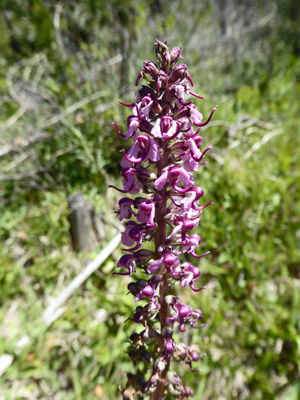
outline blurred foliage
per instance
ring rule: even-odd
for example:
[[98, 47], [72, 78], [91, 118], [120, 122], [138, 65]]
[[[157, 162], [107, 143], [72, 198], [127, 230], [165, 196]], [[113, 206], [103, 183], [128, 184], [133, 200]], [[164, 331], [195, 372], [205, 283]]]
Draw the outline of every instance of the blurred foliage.
[[[0, 216], [0, 321], [0, 354], [10, 354], [15, 358], [0, 378], [0, 398], [5, 400], [38, 399], [116, 399], [118, 385], [124, 383], [126, 374], [132, 367], [127, 356], [127, 339], [135, 327], [129, 322], [123, 323], [135, 306], [127, 293], [128, 278], [112, 277], [118, 250], [73, 294], [63, 315], [48, 328], [41, 323], [41, 316], [50, 299], [58, 294], [96, 253], [76, 255], [72, 252], [69, 235], [67, 195], [80, 189], [94, 204], [98, 213], [107, 215], [107, 238], [99, 247], [104, 248], [115, 233], [108, 216], [116, 209], [118, 195], [105, 188], [110, 182], [119, 183], [121, 151], [124, 144], [110, 123], [114, 120], [124, 131], [130, 110], [119, 107], [118, 98], [132, 103], [135, 79], [144, 59], [154, 59], [153, 44], [156, 38], [167, 39], [170, 46], [181, 46], [197, 91], [207, 97], [201, 108], [205, 116], [216, 103], [219, 107], [211, 126], [203, 131], [204, 144], [215, 146], [196, 179], [205, 191], [205, 200], [215, 202], [203, 214], [199, 233], [203, 238], [202, 250], [210, 250], [212, 254], [201, 261], [202, 281], [208, 288], [201, 294], [182, 292], [189, 304], [203, 310], [208, 327], [180, 339], [200, 344], [206, 354], [200, 363], [202, 375], [183, 370], [186, 382], [195, 390], [195, 399], [232, 399], [295, 400], [300, 398], [299, 372], [300, 338], [300, 188], [299, 152], [300, 148], [299, 103], [300, 91], [300, 6], [297, 0], [278, 0], [271, 2], [238, 0], [191, 2], [176, 0], [128, 0], [124, 1], [88, 0], [55, 2], [44, 0], [3, 0], [0, 4], [0, 85], [1, 106], [0, 135], [0, 200], [3, 206]], [[29, 146], [28, 140], [40, 136], [44, 138]], [[1, 158], [1, 150], [16, 150]]]

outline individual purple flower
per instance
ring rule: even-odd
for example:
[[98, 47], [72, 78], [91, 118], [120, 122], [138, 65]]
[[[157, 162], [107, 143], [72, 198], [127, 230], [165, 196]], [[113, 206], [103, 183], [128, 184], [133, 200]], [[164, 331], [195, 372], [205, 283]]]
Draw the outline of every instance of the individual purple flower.
[[132, 215], [136, 215], [135, 214], [132, 210], [132, 206], [134, 205], [134, 200], [129, 198], [122, 198], [119, 202], [119, 220], [122, 221], [123, 219], [127, 219], [131, 218]]
[[149, 264], [147, 271], [150, 273], [155, 273], [161, 268], [162, 264], [170, 274], [172, 267], [175, 268], [180, 264], [178, 257], [171, 253], [165, 253], [161, 258], [156, 260]]
[[139, 204], [138, 209], [138, 213], [137, 211], [136, 217], [139, 222], [144, 223], [149, 227], [154, 227], [155, 225], [154, 219], [155, 215], [155, 206], [156, 202], [151, 199], [147, 199], [145, 200]]
[[121, 174], [123, 178], [123, 184], [124, 190], [119, 189], [112, 185], [108, 185], [122, 193], [137, 194], [142, 188], [143, 190], [144, 185], [150, 182], [155, 179], [155, 175], [146, 169], [138, 165], [136, 168], [130, 167], [132, 168], [124, 168]]
[[[159, 191], [163, 189], [167, 185], [171, 185], [174, 190], [179, 193], [186, 193], [194, 184], [194, 179], [193, 175], [182, 168], [177, 166], [172, 166], [172, 167], [165, 169], [159, 177], [155, 180], [154, 187]], [[183, 186], [178, 186], [181, 180]]]
[[125, 223], [125, 230], [122, 234], [121, 239], [122, 244], [129, 247], [131, 246], [135, 246], [129, 249], [123, 249], [121, 250], [128, 251], [134, 251], [138, 249], [141, 245], [142, 243], [143, 235], [147, 232], [147, 228], [142, 224], [138, 224], [134, 221], [129, 221]]
[[202, 312], [199, 310], [193, 310], [192, 308], [181, 303], [178, 298], [174, 298], [173, 302], [170, 304], [173, 309], [175, 313], [173, 317], [168, 317], [165, 321], [169, 324], [174, 324], [175, 321], [178, 321], [180, 325], [180, 332], [184, 332], [188, 330], [184, 329], [184, 324], [187, 323], [194, 328], [199, 328], [206, 325], [207, 324], [202, 324], [198, 326], [195, 326], [195, 325], [199, 319], [203, 316]]
[[176, 345], [172, 337], [173, 335], [173, 331], [169, 328], [167, 327], [163, 329], [162, 335], [164, 339], [164, 349], [162, 354], [165, 356], [165, 360], [167, 360], [171, 355], [176, 348]]
[[155, 138], [162, 139], [166, 141], [173, 139], [179, 134], [180, 130], [180, 124], [176, 121], [174, 121], [172, 117], [167, 115], [160, 118], [158, 118], [151, 132], [151, 133], [154, 137]]
[[122, 273], [118, 273], [116, 272], [113, 274], [118, 275], [130, 275], [133, 273], [131, 272], [136, 272], [136, 270], [135, 266], [142, 269], [145, 262], [153, 257], [153, 252], [149, 250], [143, 249], [137, 251], [132, 254], [127, 254], [123, 255], [117, 263], [117, 267], [119, 268], [123, 268], [127, 270], [127, 272]]
[[127, 255], [123, 255], [117, 263], [117, 267], [119, 268], [123, 268], [127, 270], [127, 272], [116, 272], [113, 274], [118, 275], [130, 275], [133, 273], [131, 272], [136, 272], [135, 265], [134, 267], [135, 256], [132, 254], [125, 254]]
[[180, 244], [182, 246], [180, 251], [175, 254], [181, 254], [187, 252], [192, 255], [196, 258], [201, 258], [210, 253], [208, 252], [207, 252], [202, 255], [196, 255], [195, 251], [201, 242], [202, 240], [200, 236], [196, 234], [186, 236], [184, 241], [178, 240], [174, 243]]
[[188, 346], [184, 343], [180, 343], [176, 345], [176, 350], [175, 348], [174, 356], [176, 359], [178, 358], [182, 360], [185, 364], [189, 365], [191, 371], [194, 372], [201, 372], [201, 370], [199, 369], [194, 369], [192, 365], [193, 362], [197, 362], [204, 356], [204, 352], [200, 354], [201, 350], [199, 346], [195, 344]]
[[182, 81], [183, 79], [187, 78], [191, 85], [193, 86], [193, 83], [191, 78], [189, 74], [187, 66], [184, 64], [179, 64], [173, 68], [171, 73], [169, 77], [169, 83], [178, 83]]
[[184, 329], [184, 324], [186, 321], [188, 316], [192, 314], [193, 309], [190, 307], [179, 303], [175, 303], [172, 307], [175, 311], [175, 315], [173, 317], [169, 317], [165, 320], [168, 324], [172, 324], [176, 321], [178, 321], [180, 325], [180, 332], [184, 332], [188, 330]]
[[157, 297], [156, 293], [156, 289], [161, 281], [161, 277], [157, 275], [153, 275], [148, 281], [144, 287], [140, 290], [137, 296], [134, 301], [136, 302], [140, 300], [144, 297], [145, 297], [149, 298], [151, 302], [155, 305], [156, 308], [160, 308], [155, 298]]
[[131, 163], [137, 163], [149, 161], [153, 162], [157, 162], [160, 158], [159, 147], [157, 143], [151, 138], [146, 135], [140, 135], [135, 141], [133, 145], [129, 150], [126, 155], [124, 148], [122, 151], [124, 158], [121, 162], [122, 167], [126, 168], [127, 167], [131, 167]]
[[199, 167], [200, 166], [204, 164], [204, 162], [200, 163], [203, 159], [207, 151], [209, 151], [213, 147], [209, 147], [204, 150], [203, 153], [200, 151], [200, 147], [202, 142], [202, 138], [199, 136], [194, 137], [196, 138], [189, 138], [189, 139], [185, 141], [184, 145], [182, 147], [182, 151], [180, 155], [178, 155], [184, 163], [185, 169], [188, 171], [197, 171]]
[[[189, 211], [194, 205], [195, 207], [195, 202], [199, 200], [203, 196], [204, 192], [202, 188], [198, 187], [192, 187], [188, 192], [187, 190], [186, 195], [181, 201], [181, 204], [183, 208], [185, 211]], [[188, 194], [191, 196], [187, 196]]]
[[151, 132], [152, 126], [149, 122], [141, 119], [138, 116], [134, 115], [130, 115], [127, 120], [128, 130], [126, 134], [124, 136], [120, 130], [117, 124], [115, 123], [111, 123], [114, 125], [118, 132], [121, 137], [126, 140], [130, 139], [134, 139], [137, 137], [138, 133], [138, 129], [142, 132], [149, 133]]
[[149, 114], [153, 105], [154, 101], [153, 100], [150, 96], [143, 96], [141, 100], [136, 106], [137, 106], [135, 111], [137, 115], [144, 117], [147, 120], [149, 120]]
[[199, 218], [195, 218], [193, 219], [186, 217], [177, 217], [173, 223], [177, 224], [176, 225], [169, 236], [168, 235], [167, 240], [174, 236], [177, 232], [181, 232], [181, 235], [182, 243], [185, 243], [186, 233], [190, 231], [196, 226], [199, 224]]
[[200, 270], [188, 262], [186, 262], [181, 265], [182, 270], [181, 281], [181, 286], [183, 287], [187, 287], [185, 286], [190, 285], [191, 289], [196, 292], [203, 290], [207, 286], [204, 286], [198, 289], [195, 288], [193, 284], [200, 276]]

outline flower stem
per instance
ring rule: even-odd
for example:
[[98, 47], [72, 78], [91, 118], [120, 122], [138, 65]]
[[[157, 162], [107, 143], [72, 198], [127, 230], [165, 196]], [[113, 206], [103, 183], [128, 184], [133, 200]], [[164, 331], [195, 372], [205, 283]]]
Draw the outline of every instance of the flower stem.
[[[158, 226], [155, 236], [155, 257], [160, 258], [159, 252], [159, 248], [165, 244], [166, 232], [166, 223], [165, 218], [167, 206], [166, 186], [161, 191], [157, 192], [160, 194], [162, 201], [156, 204], [155, 220]], [[168, 165], [168, 158], [167, 143], [162, 142], [162, 155], [160, 159], [157, 164], [157, 178], [162, 174], [162, 170]], [[163, 267], [162, 270], [163, 272]]]
[[[156, 213], [155, 217], [158, 227], [155, 237], [155, 254], [156, 258], [160, 258], [159, 251], [160, 248], [165, 245], [166, 235], [166, 223], [165, 218], [167, 211], [167, 203], [166, 188], [164, 187], [159, 193], [162, 199], [162, 201], [156, 205]], [[166, 320], [169, 314], [169, 307], [164, 298], [169, 294], [169, 290], [167, 278], [167, 275], [163, 266], [161, 267], [160, 274], [162, 278], [159, 288], [159, 299], [160, 309], [159, 313], [160, 317], [160, 329], [161, 333], [167, 325]], [[151, 400], [159, 400], [163, 399], [166, 382], [167, 382], [166, 377], [170, 363], [170, 359], [168, 359], [164, 370], [163, 370], [155, 391], [151, 396]], [[168, 164], [168, 160], [169, 154], [167, 148], [167, 143], [162, 142], [161, 146], [162, 150], [162, 155], [157, 166], [157, 178], [161, 175], [162, 171]], [[162, 336], [159, 343], [159, 349], [162, 353], [164, 345], [164, 340]]]

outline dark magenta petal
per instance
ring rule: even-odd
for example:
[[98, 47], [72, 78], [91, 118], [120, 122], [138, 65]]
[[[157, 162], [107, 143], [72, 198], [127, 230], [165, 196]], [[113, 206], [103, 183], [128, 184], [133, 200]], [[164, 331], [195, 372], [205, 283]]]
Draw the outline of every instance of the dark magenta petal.
[[136, 103], [128, 104], [123, 102], [119, 100], [119, 103], [124, 106], [129, 107], [133, 107], [137, 104]]
[[199, 158], [193, 157], [195, 161], [200, 162], [203, 158], [207, 151], [211, 150], [212, 148], [213, 147], [209, 147], [205, 149], [202, 154]]
[[122, 134], [118, 126], [118, 125], [113, 122], [112, 125], [115, 126], [119, 134], [123, 139], [124, 137], [125, 139], [126, 135]]
[[206, 286], [201, 287], [200, 289], [196, 289], [193, 284], [193, 282], [191, 282], [190, 285], [191, 289], [195, 292], [198, 292], [206, 288]]
[[209, 117], [205, 122], [201, 123], [195, 123], [193, 124], [199, 127], [202, 127], [207, 125], [210, 121], [214, 113], [217, 109], [216, 106], [212, 111]]
[[129, 190], [123, 190], [116, 187], [112, 185], [110, 185], [107, 187], [113, 188], [121, 193], [128, 193], [131, 191]]
[[188, 92], [192, 95], [200, 99], [204, 99], [206, 98], [197, 94], [193, 91], [189, 89]]
[[210, 251], [207, 252], [201, 255], [198, 255], [194, 253], [196, 252], [192, 251], [188, 253], [190, 254], [196, 258], [202, 258], [211, 253], [210, 252]]
[[146, 157], [143, 158], [143, 157], [136, 159], [130, 158], [126, 155], [125, 150], [126, 149], [122, 149], [122, 153], [125, 159], [130, 162], [133, 163], [138, 163], [142, 161], [144, 161], [142, 160]]

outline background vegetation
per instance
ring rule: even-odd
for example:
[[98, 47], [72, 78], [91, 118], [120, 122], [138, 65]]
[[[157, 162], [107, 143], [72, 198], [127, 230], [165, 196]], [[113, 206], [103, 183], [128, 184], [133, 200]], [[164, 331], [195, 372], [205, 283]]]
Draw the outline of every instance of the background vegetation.
[[[190, 304], [203, 310], [208, 327], [184, 339], [199, 343], [207, 354], [201, 362], [202, 374], [187, 372], [185, 378], [195, 391], [195, 399], [234, 399], [295, 400], [300, 398], [299, 369], [300, 331], [300, 176], [299, 157], [300, 145], [299, 112], [300, 84], [300, 3], [296, 0], [253, 1], [245, 0], [209, 0], [198, 2], [175, 0], [74, 0], [57, 2], [48, 0], [1, 0], [0, 5], [0, 200], [2, 207], [0, 215], [0, 355], [10, 356], [11, 366], [2, 369], [0, 380], [0, 398], [6, 400], [49, 399], [53, 400], [94, 399], [112, 400], [118, 398], [117, 386], [125, 382], [125, 374], [131, 367], [126, 354], [126, 339], [134, 327], [124, 321], [133, 309], [132, 299], [126, 295], [127, 279], [111, 276], [120, 252], [115, 252], [72, 296], [60, 318], [48, 327], [41, 321], [44, 309], [115, 234], [112, 218], [119, 196], [106, 188], [112, 181], [118, 185], [122, 144], [111, 124], [113, 120], [126, 130], [126, 117], [130, 111], [121, 109], [117, 99], [132, 101], [135, 88], [133, 84], [144, 59], [154, 60], [153, 45], [155, 39], [168, 40], [169, 46], [181, 46], [197, 91], [207, 98], [201, 105], [203, 114], [207, 115], [213, 106], [219, 106], [213, 122], [203, 133], [204, 144], [215, 146], [196, 179], [205, 190], [205, 200], [214, 202], [214, 206], [205, 210], [200, 227], [204, 250], [211, 250], [211, 255], [201, 262], [202, 280], [209, 288], [187, 299]], [[81, 190], [105, 219], [106, 236], [92, 254], [77, 254], [72, 251], [69, 230], [67, 196]]]

